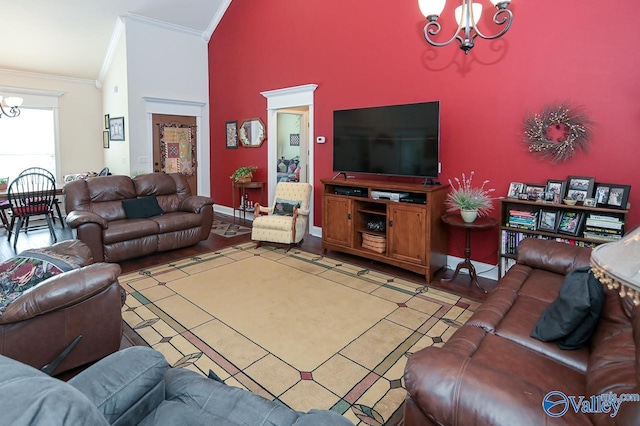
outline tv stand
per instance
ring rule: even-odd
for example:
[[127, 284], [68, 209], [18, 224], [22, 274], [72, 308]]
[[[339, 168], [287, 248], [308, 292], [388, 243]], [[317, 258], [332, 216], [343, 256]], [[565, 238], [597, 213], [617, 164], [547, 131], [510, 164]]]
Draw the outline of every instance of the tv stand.
[[[445, 266], [448, 243], [447, 227], [440, 218], [445, 214], [444, 202], [448, 191], [448, 185], [425, 186], [419, 183], [396, 183], [385, 181], [369, 181], [350, 178], [348, 183], [331, 179], [322, 179], [323, 186], [322, 201], [322, 251], [332, 250], [352, 254], [392, 265], [424, 275], [427, 283], [431, 282], [436, 271]], [[373, 199], [372, 191], [394, 193], [405, 193], [409, 195], [398, 200], [384, 199]], [[353, 190], [345, 193], [345, 188]]]

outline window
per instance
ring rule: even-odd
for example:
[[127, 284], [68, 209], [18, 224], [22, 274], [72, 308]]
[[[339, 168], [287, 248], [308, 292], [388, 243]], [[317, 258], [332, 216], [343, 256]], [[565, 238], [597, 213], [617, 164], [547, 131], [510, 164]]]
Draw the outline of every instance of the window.
[[9, 177], [9, 181], [15, 179], [21, 171], [29, 167], [42, 167], [50, 171], [56, 176], [55, 141], [55, 120], [53, 108], [33, 109], [22, 107], [20, 116], [13, 118], [4, 117], [0, 118], [0, 177]]

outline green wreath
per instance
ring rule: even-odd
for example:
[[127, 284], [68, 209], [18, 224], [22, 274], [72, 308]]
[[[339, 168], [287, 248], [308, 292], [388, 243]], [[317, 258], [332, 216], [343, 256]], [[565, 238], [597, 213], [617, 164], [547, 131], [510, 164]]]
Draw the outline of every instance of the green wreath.
[[524, 128], [525, 133], [524, 142], [529, 145], [529, 151], [545, 159], [550, 158], [553, 164], [567, 160], [573, 156], [578, 149], [587, 151], [587, 145], [591, 135], [591, 121], [585, 114], [578, 110], [573, 113], [566, 104], [546, 106], [540, 114], [529, 115], [525, 117]]

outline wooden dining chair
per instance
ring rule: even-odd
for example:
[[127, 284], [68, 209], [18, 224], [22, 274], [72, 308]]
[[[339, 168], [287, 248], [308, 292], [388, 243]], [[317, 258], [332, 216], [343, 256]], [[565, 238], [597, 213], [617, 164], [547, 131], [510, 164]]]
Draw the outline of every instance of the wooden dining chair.
[[[28, 173], [39, 173], [44, 174], [50, 177], [55, 183], [56, 179], [52, 172], [44, 168], [38, 167], [31, 167], [21, 171], [20, 175]], [[53, 205], [63, 228], [65, 227], [65, 222], [62, 216], [60, 208], [60, 200], [55, 196]], [[55, 217], [52, 210], [52, 215], [53, 223], [55, 223]]]
[[[52, 238], [56, 243], [57, 239], [52, 222], [53, 206], [56, 188], [55, 183], [47, 174], [37, 173], [25, 173], [18, 176], [10, 185], [8, 189], [8, 199], [10, 203], [12, 216], [8, 236], [9, 242], [12, 234], [15, 233], [13, 246], [15, 249], [18, 238], [24, 225], [26, 233], [30, 227], [36, 226], [30, 219], [35, 216], [44, 216]], [[18, 221], [16, 225], [16, 217]]]

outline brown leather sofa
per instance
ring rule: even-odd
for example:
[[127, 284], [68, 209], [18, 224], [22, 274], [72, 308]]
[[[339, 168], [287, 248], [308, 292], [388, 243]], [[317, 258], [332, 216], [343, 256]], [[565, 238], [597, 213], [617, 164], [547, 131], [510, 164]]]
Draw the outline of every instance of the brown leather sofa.
[[[118, 175], [97, 177], [85, 180], [75, 180], [64, 185], [65, 205], [67, 213], [66, 222], [77, 231], [77, 238], [86, 243], [90, 248], [96, 262], [114, 262], [164, 251], [190, 246], [208, 238], [210, 233], [213, 219], [213, 200], [207, 197], [191, 195], [190, 189], [185, 177], [180, 174], [151, 173], [132, 177]], [[143, 218], [127, 218], [123, 201], [155, 196], [164, 214]]]
[[[90, 250], [84, 243], [76, 240], [67, 240], [41, 250], [40, 255], [53, 256], [77, 268], [49, 278], [14, 300], [0, 316], [0, 354], [12, 358], [39, 369], [50, 364], [71, 345], [78, 336], [83, 336], [55, 369], [49, 373], [56, 375], [102, 358], [120, 349], [122, 334], [122, 290], [117, 279], [121, 271], [118, 264], [98, 263], [92, 264], [93, 260]], [[24, 252], [20, 255], [29, 256]]]
[[[533, 328], [547, 306], [556, 299], [566, 274], [576, 268], [589, 265], [590, 249], [537, 239], [526, 239], [519, 245], [517, 262], [499, 282], [486, 301], [481, 305], [464, 326], [457, 330], [442, 347], [428, 347], [410, 355], [405, 371], [405, 382], [408, 393], [405, 405], [405, 425], [530, 425], [557, 424], [640, 425], [640, 402], [622, 402], [615, 414], [613, 408], [593, 401], [605, 401], [599, 395], [613, 393], [617, 395], [640, 393], [640, 352], [635, 351], [640, 339], [640, 311], [619, 297], [616, 291], [606, 290], [604, 305], [597, 326], [588, 346], [575, 350], [561, 350], [554, 342], [543, 342], [530, 337]], [[547, 403], [547, 411], [543, 407], [543, 401]]]

